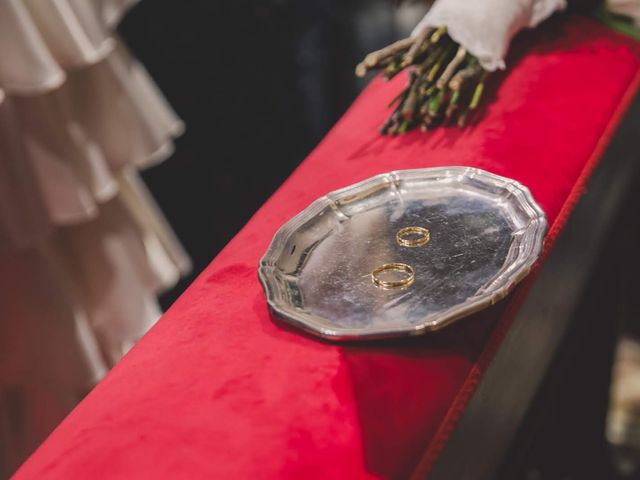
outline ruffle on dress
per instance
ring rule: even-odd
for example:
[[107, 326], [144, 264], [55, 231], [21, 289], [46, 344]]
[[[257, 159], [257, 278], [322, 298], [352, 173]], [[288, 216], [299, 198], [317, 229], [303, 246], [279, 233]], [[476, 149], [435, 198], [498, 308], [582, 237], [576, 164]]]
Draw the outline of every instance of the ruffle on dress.
[[112, 30], [134, 0], [0, 0], [0, 478], [11, 472], [128, 349], [151, 327], [161, 313], [155, 296], [172, 285], [190, 269], [190, 261], [136, 171], [160, 163], [173, 152], [173, 139], [183, 131], [183, 124], [169, 106], [141, 64], [135, 60]]

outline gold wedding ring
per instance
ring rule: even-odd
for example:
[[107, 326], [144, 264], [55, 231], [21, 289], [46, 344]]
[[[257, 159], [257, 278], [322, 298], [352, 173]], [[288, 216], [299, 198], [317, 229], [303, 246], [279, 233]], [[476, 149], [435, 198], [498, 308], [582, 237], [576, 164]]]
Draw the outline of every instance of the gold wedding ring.
[[[372, 271], [371, 275], [373, 283], [378, 287], [388, 289], [407, 287], [413, 283], [415, 279], [415, 270], [410, 266], [403, 263], [387, 263], [389, 264], [384, 264]], [[379, 277], [384, 272], [398, 272], [408, 275], [398, 280], [384, 280]]]
[[430, 238], [430, 231], [424, 228], [415, 226], [409, 226], [411, 227], [406, 227], [399, 230], [396, 235], [396, 239], [399, 245], [407, 247], [417, 247], [422, 246], [429, 242]]

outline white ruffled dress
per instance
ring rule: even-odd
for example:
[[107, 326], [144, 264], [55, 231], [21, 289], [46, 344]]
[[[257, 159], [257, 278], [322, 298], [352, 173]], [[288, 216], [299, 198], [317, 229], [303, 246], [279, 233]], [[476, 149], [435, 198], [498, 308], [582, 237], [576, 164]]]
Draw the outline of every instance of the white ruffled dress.
[[172, 139], [183, 131], [183, 126], [150, 79], [143, 67], [130, 55], [113, 30], [123, 13], [137, 0], [0, 0], [0, 479], [9, 473], [31, 452], [82, 397], [160, 316], [156, 295], [174, 284], [190, 267], [189, 260], [137, 174], [138, 169], [157, 164], [173, 152]]

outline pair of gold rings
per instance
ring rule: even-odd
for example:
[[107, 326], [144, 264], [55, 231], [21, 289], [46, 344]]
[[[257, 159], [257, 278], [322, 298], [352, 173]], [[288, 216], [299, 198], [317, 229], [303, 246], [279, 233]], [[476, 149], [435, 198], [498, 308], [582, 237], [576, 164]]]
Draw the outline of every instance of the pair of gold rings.
[[[378, 267], [371, 272], [372, 281], [378, 287], [386, 289], [404, 288], [413, 284], [415, 280], [415, 270], [409, 265], [402, 263], [387, 263]], [[430, 231], [421, 227], [411, 226], [403, 228], [397, 232], [396, 237], [397, 243], [402, 246], [412, 248], [422, 246], [429, 242], [430, 238]], [[401, 274], [401, 279], [385, 280], [380, 276], [386, 272], [393, 272]]]

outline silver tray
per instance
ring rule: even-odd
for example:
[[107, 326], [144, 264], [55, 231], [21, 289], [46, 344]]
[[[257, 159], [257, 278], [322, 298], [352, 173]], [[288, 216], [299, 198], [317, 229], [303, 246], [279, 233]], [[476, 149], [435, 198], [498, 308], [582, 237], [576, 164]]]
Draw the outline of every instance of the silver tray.
[[[283, 226], [276, 234], [259, 267], [259, 274], [270, 308], [282, 319], [309, 332], [328, 339], [349, 340], [413, 336], [436, 330], [500, 300], [528, 274], [541, 252], [547, 225], [545, 216], [526, 187], [513, 180], [468, 167], [447, 167], [393, 172], [381, 175], [321, 197]], [[399, 262], [412, 266], [416, 272], [414, 284], [400, 289], [382, 289], [373, 284], [370, 273], [380, 264]], [[430, 230], [430, 242], [418, 248], [408, 248], [397, 244], [396, 234], [402, 227], [419, 226]]]

